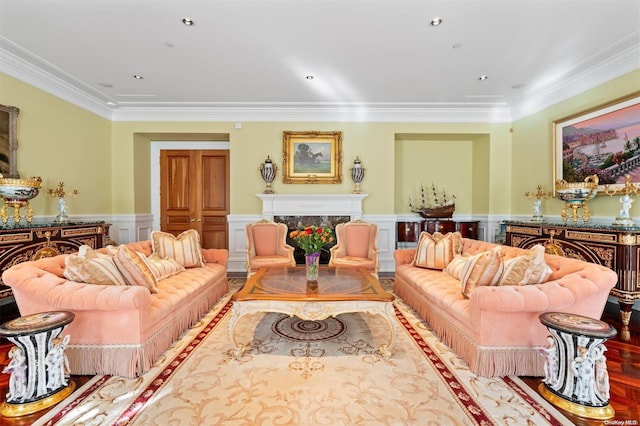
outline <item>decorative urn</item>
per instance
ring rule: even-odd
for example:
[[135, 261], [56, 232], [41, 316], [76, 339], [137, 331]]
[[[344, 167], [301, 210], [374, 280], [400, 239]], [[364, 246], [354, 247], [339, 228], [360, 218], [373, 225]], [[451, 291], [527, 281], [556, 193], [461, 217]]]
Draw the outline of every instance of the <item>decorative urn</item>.
[[266, 188], [263, 193], [266, 194], [273, 194], [274, 192], [272, 189], [271, 185], [276, 176], [277, 170], [277, 165], [273, 164], [273, 163], [269, 156], [268, 156], [264, 163], [260, 165], [259, 170], [261, 174], [262, 178], [266, 184]]
[[6, 213], [6, 207], [14, 207], [14, 218], [16, 223], [20, 223], [20, 208], [25, 207], [26, 211], [25, 220], [30, 223], [33, 217], [33, 212], [28, 202], [38, 195], [42, 182], [40, 177], [35, 176], [28, 179], [10, 178], [4, 178], [0, 173], [0, 197], [4, 198], [4, 203], [0, 211], [0, 217], [4, 225], [8, 222], [8, 217]]

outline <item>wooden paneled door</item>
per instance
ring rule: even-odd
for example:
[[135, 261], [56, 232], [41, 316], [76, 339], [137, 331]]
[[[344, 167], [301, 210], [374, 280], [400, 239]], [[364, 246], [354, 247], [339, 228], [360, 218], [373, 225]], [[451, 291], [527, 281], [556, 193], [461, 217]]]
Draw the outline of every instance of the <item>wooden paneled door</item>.
[[188, 229], [195, 229], [200, 232], [203, 248], [228, 248], [228, 235], [227, 216], [229, 212], [229, 150], [160, 150], [160, 170], [161, 230], [176, 235]]

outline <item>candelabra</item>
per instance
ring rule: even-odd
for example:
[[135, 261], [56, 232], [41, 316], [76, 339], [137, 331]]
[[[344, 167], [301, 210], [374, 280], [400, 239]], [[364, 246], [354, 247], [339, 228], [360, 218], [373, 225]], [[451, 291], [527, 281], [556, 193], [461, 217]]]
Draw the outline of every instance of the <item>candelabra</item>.
[[66, 222], [69, 220], [67, 208], [67, 202], [64, 196], [74, 196], [79, 194], [79, 192], [76, 188], [71, 191], [66, 191], [64, 188], [64, 182], [59, 182], [56, 188], [52, 188], [48, 189], [48, 193], [51, 198], [58, 198], [58, 214], [55, 219], [56, 222]]
[[535, 199], [534, 206], [533, 211], [534, 209], [534, 213], [531, 221], [537, 222], [544, 221], [543, 217], [541, 213], [541, 199], [547, 199], [553, 197], [553, 192], [551, 191], [545, 192], [542, 187], [542, 185], [538, 185], [534, 194], [528, 191], [524, 194], [527, 199]]
[[263, 193], [266, 194], [273, 194], [274, 192], [271, 187], [271, 182], [275, 179], [277, 172], [277, 165], [273, 163], [269, 156], [268, 156], [264, 163], [260, 164], [259, 170], [263, 179], [266, 184], [266, 188]]
[[351, 173], [352, 179], [355, 185], [354, 194], [358, 194], [362, 193], [360, 186], [365, 174], [365, 169], [362, 165], [361, 161], [357, 155], [354, 161], [353, 168], [351, 169]]
[[605, 185], [605, 193], [610, 196], [612, 196], [618, 192], [625, 193], [620, 198], [621, 208], [618, 215], [612, 225], [615, 226], [634, 226], [634, 222], [631, 217], [629, 211], [634, 201], [632, 196], [637, 196], [640, 190], [640, 187], [630, 182], [630, 176], [626, 174], [624, 186], [616, 188], [611, 188], [610, 185]]

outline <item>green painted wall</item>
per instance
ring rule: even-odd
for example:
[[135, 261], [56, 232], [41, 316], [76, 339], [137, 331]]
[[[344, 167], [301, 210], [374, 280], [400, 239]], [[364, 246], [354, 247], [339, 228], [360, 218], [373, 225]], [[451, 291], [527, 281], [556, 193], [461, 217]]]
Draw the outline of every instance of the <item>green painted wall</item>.
[[[364, 202], [365, 214], [400, 214], [409, 212], [407, 198], [421, 182], [443, 186], [458, 197], [457, 212], [464, 214], [529, 214], [533, 203], [524, 197], [524, 192], [534, 190], [539, 183], [550, 189], [552, 184], [552, 121], [610, 101], [639, 89], [640, 74], [638, 70], [538, 113], [510, 124], [472, 123], [382, 123], [244, 122], [241, 129], [234, 129], [234, 122], [110, 122], [0, 72], [0, 104], [19, 106], [18, 135], [19, 139], [18, 166], [21, 176], [41, 175], [46, 190], [61, 180], [80, 191], [78, 198], [69, 200], [70, 214], [142, 214], [150, 212], [150, 140], [229, 140], [231, 149], [231, 214], [259, 214], [262, 205], [256, 195], [265, 189], [257, 168], [268, 155], [282, 168], [282, 132], [286, 130], [343, 131], [343, 184], [282, 184], [280, 170], [273, 186], [276, 193], [349, 193], [355, 188], [348, 173], [357, 154], [367, 171], [361, 189], [369, 195]], [[615, 215], [619, 209], [617, 200], [602, 196], [593, 201], [593, 215]], [[56, 201], [42, 193], [31, 202], [36, 215], [56, 214]], [[543, 214], [558, 215], [562, 204], [556, 200], [548, 200], [543, 205]]]
[[53, 188], [62, 180], [65, 184], [65, 189], [79, 189], [80, 195], [68, 199], [69, 210], [70, 214], [99, 214], [110, 213], [112, 209], [112, 195], [110, 178], [112, 173], [111, 149], [111, 122], [107, 120], [4, 74], [0, 72], [0, 104], [20, 107], [17, 136], [19, 144], [17, 158], [20, 177], [40, 176], [43, 180], [42, 188], [39, 195], [30, 202], [35, 215], [57, 215], [57, 200], [49, 198], [46, 189]]

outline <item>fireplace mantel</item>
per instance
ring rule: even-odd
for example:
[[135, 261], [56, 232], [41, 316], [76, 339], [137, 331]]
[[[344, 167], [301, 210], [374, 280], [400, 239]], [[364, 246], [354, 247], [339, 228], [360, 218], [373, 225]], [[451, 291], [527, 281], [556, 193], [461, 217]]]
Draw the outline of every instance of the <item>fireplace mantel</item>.
[[262, 214], [265, 219], [273, 220], [275, 216], [316, 216], [333, 215], [350, 216], [351, 220], [361, 219], [362, 215], [362, 200], [369, 194], [256, 194], [263, 202]]

